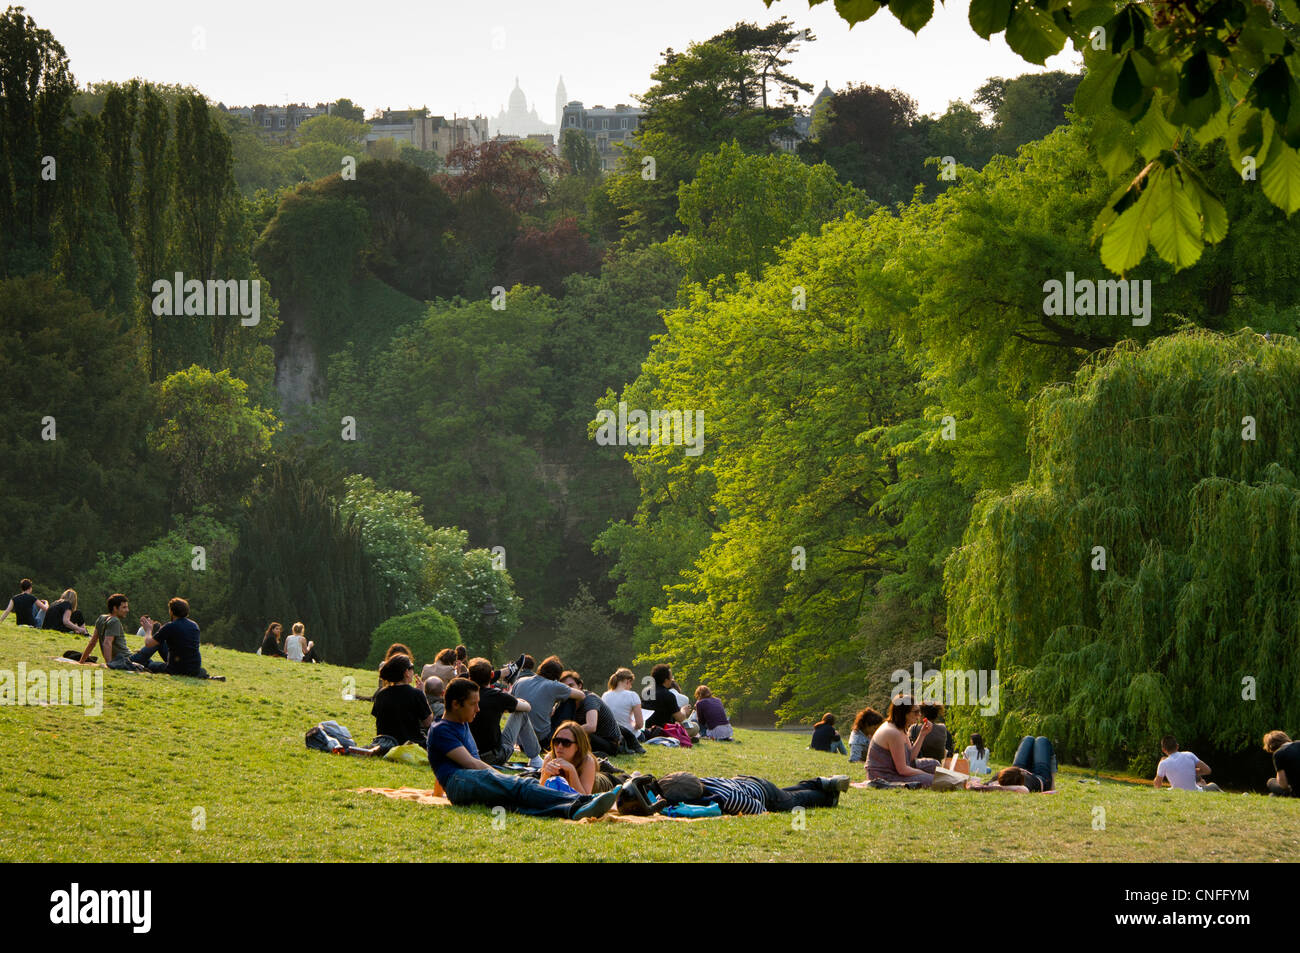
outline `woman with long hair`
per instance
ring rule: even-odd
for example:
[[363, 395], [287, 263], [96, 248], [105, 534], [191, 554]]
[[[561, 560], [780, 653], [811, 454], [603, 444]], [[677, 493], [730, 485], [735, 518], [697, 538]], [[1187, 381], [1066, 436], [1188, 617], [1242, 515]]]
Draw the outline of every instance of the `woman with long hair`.
[[849, 741], [849, 759], [851, 763], [858, 762], [865, 762], [867, 750], [871, 739], [877, 729], [884, 722], [884, 717], [873, 708], [867, 707], [858, 713], [853, 724]]
[[259, 654], [269, 657], [286, 657], [285, 651], [281, 645], [282, 625], [277, 622], [271, 622], [265, 631]]
[[886, 784], [931, 787], [934, 783], [937, 763], [929, 759], [919, 763], [915, 754], [931, 731], [929, 722], [922, 724], [915, 742], [909, 742], [906, 732], [909, 727], [921, 720], [921, 714], [911, 695], [899, 694], [892, 699], [884, 720], [872, 737], [868, 748], [866, 772], [869, 781], [878, 781]]
[[970, 766], [970, 775], [988, 775], [991, 771], [988, 765], [989, 752], [985, 745], [984, 739], [980, 733], [972, 733], [971, 738], [971, 744], [964, 750], [963, 754]]
[[561, 723], [552, 734], [551, 747], [543, 763], [539, 780], [544, 784], [552, 777], [559, 777], [580, 794], [592, 794], [598, 773], [596, 761], [592, 753], [586, 731], [576, 721], [568, 720]]
[[847, 751], [839, 733], [835, 728], [836, 719], [833, 713], [827, 712], [815, 726], [810, 744], [811, 750], [847, 755]]
[[75, 632], [84, 636], [89, 634], [84, 625], [80, 624], [74, 616], [77, 612], [78, 597], [74, 589], [68, 588], [62, 594], [59, 600], [48, 607], [43, 624], [43, 629], [65, 632]]
[[301, 622], [295, 622], [292, 627], [291, 634], [285, 641], [285, 648], [286, 658], [290, 661], [302, 662], [308, 660], [308, 655], [314, 649], [314, 642], [307, 641], [305, 634], [305, 625]]

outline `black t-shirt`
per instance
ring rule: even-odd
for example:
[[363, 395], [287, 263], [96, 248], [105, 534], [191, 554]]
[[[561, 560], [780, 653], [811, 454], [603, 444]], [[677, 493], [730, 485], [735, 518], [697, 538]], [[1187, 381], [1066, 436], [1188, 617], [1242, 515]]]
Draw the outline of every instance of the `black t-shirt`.
[[430, 716], [431, 710], [424, 692], [411, 685], [400, 684], [387, 687], [375, 695], [372, 707], [372, 713], [376, 720], [376, 734], [393, 736], [400, 743], [425, 744], [426, 735], [422, 722]]
[[198, 676], [202, 671], [199, 626], [187, 617], [171, 620], [161, 627], [154, 637], [156, 641], [166, 646], [168, 653], [166, 670], [168, 674]]
[[43, 629], [67, 632], [75, 631], [63, 625], [63, 616], [66, 611], [71, 609], [71, 602], [60, 600], [50, 605], [44, 620]]
[[646, 728], [661, 727], [675, 721], [674, 715], [680, 710], [681, 706], [673, 692], [667, 686], [657, 686], [654, 697], [646, 707], [650, 709], [652, 714], [645, 724]]
[[811, 750], [824, 751], [829, 751], [831, 745], [835, 740], [839, 740], [839, 735], [833, 725], [825, 723], [814, 726], [810, 744]]
[[493, 752], [501, 746], [501, 718], [504, 713], [513, 712], [517, 709], [518, 701], [514, 696], [495, 687], [490, 686], [485, 688], [480, 688], [478, 713], [470, 725], [471, 733], [480, 752]]
[[34, 612], [36, 597], [28, 591], [11, 597], [14, 605], [14, 614], [17, 625], [36, 627]]
[[285, 657], [285, 652], [280, 646], [274, 634], [268, 632], [264, 637], [261, 649], [262, 656], [281, 657]]
[[1275, 771], [1279, 770], [1285, 772], [1288, 785], [1291, 789], [1291, 796], [1300, 798], [1300, 741], [1292, 741], [1278, 749], [1273, 756]]
[[622, 739], [617, 721], [612, 712], [597, 694], [587, 691], [582, 701], [567, 700], [558, 705], [551, 721], [552, 731], [556, 730], [563, 721], [572, 720], [585, 727], [588, 712], [597, 711], [595, 735], [603, 738], [616, 745], [620, 744]]

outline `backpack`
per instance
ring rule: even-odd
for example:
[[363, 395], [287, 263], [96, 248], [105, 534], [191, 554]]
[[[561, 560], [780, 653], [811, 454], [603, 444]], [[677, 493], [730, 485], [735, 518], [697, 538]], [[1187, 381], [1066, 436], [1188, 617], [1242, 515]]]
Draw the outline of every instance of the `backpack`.
[[661, 730], [664, 736], [674, 739], [678, 742], [681, 747], [692, 747], [692, 742], [688, 732], [680, 724], [674, 723], [670, 723], [663, 726]]

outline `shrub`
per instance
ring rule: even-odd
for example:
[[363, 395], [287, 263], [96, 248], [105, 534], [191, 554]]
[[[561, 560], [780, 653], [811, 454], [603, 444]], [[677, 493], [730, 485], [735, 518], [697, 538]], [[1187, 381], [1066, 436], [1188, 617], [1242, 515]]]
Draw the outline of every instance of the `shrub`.
[[443, 649], [456, 646], [460, 641], [459, 631], [454, 620], [433, 609], [425, 609], [388, 619], [378, 626], [372, 634], [370, 651], [365, 664], [369, 668], [378, 668], [389, 646], [396, 642], [403, 643], [411, 649], [418, 667], [433, 661], [437, 653]]

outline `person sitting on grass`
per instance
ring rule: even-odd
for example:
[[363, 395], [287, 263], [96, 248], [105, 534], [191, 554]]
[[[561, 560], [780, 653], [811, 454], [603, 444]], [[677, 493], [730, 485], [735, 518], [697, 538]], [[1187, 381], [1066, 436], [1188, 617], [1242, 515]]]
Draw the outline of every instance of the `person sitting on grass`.
[[1200, 760], [1191, 751], [1181, 751], [1174, 735], [1170, 734], [1162, 738], [1160, 744], [1164, 758], [1159, 762], [1153, 784], [1156, 789], [1161, 788], [1163, 782], [1167, 782], [1172, 789], [1192, 791], [1221, 791], [1218, 785], [1213, 783], [1203, 783], [1202, 779], [1211, 772], [1209, 765]]
[[1291, 740], [1287, 734], [1279, 730], [1267, 732], [1263, 739], [1264, 750], [1273, 756], [1273, 762], [1276, 775], [1267, 780], [1267, 786], [1270, 796], [1300, 796], [1300, 742]]
[[[944, 723], [945, 713], [943, 705], [921, 704], [920, 709], [923, 725], [927, 720], [931, 725], [931, 731], [917, 752], [918, 757], [929, 758], [942, 762], [944, 758], [953, 755], [955, 745], [951, 734]], [[913, 725], [909, 732], [909, 740], [915, 741], [921, 725]]]
[[559, 681], [564, 671], [562, 662], [556, 656], [549, 656], [538, 667], [537, 674], [530, 678], [521, 678], [516, 681], [513, 688], [514, 697], [527, 701], [531, 709], [529, 714], [537, 740], [542, 748], [548, 747], [553, 726], [551, 719], [552, 712], [557, 704], [568, 699], [582, 701], [586, 694], [580, 689], [571, 687]]
[[669, 723], [685, 723], [689, 714], [689, 709], [681, 704], [671, 688], [673, 679], [669, 665], [661, 663], [653, 667], [651, 674], [655, 687], [654, 695], [645, 707], [651, 712], [650, 717], [644, 722], [647, 733], [656, 728], [660, 728]]
[[20, 592], [12, 597], [4, 611], [0, 615], [0, 624], [12, 612], [15, 617], [16, 625], [37, 628], [41, 626], [40, 614], [48, 611], [49, 605], [47, 601], [36, 598], [32, 592], [33, 584], [30, 579], [24, 578], [20, 582]]
[[431, 676], [423, 681], [424, 692], [436, 720], [441, 720], [445, 713], [444, 696], [445, 686], [441, 678]]
[[964, 750], [963, 755], [968, 761], [970, 768], [969, 773], [973, 775], [986, 775], [991, 773], [988, 763], [989, 752], [980, 733], [972, 733], [971, 738], [971, 744]]
[[734, 733], [723, 705], [707, 685], [699, 685], [695, 691], [695, 711], [703, 737], [714, 740], [733, 741]]
[[[207, 674], [202, 665], [200, 646], [200, 629], [189, 617], [189, 605], [185, 599], [177, 597], [169, 600], [168, 607], [171, 620], [146, 639], [144, 646], [131, 657], [131, 661], [141, 664], [153, 673], [206, 678]], [[151, 661], [155, 653], [159, 654], [163, 661]]]
[[285, 653], [288, 660], [294, 662], [304, 662], [314, 660], [314, 642], [309, 642], [305, 635], [305, 625], [301, 622], [295, 622], [292, 627], [291, 634], [285, 642]]
[[126, 596], [118, 592], [107, 598], [107, 612], [98, 617], [94, 625], [94, 631], [79, 660], [82, 664], [87, 662], [96, 645], [100, 646], [107, 667], [115, 670], [138, 671], [144, 667], [131, 661], [132, 654], [127, 645], [124, 635], [123, 621], [129, 612], [129, 603]]
[[570, 670], [562, 673], [560, 681], [572, 689], [577, 689], [583, 693], [581, 700], [565, 700], [558, 705], [551, 719], [552, 731], [563, 721], [571, 719], [580, 723], [586, 732], [592, 750], [607, 756], [618, 754], [622, 743], [622, 736], [613, 713], [596, 694], [585, 690], [580, 674]]
[[641, 731], [644, 725], [640, 697], [632, 688], [634, 681], [634, 673], [629, 669], [624, 667], [615, 671], [608, 680], [608, 690], [602, 694], [601, 699], [614, 715], [619, 727], [635, 734]]
[[457, 669], [455, 648], [447, 648], [438, 652], [433, 663], [425, 664], [420, 675], [424, 679], [435, 676], [441, 679], [445, 685], [460, 674]]
[[939, 763], [933, 759], [918, 759], [916, 754], [931, 729], [929, 722], [922, 724], [916, 740], [909, 742], [906, 732], [907, 728], [921, 719], [921, 714], [911, 695], [899, 694], [892, 699], [884, 721], [877, 729], [868, 746], [866, 770], [868, 780], [886, 786], [919, 787], [929, 788], [934, 786]]
[[78, 620], [79, 613], [77, 609], [78, 599], [76, 591], [70, 588], [64, 591], [59, 600], [49, 606], [44, 618], [42, 629], [63, 632], [78, 633], [84, 636], [89, 634], [88, 630]]
[[259, 654], [265, 657], [272, 657], [285, 658], [286, 654], [281, 644], [282, 626], [279, 622], [273, 622], [268, 625], [259, 650]]
[[[470, 726], [481, 760], [494, 766], [504, 764], [512, 758], [517, 743], [533, 768], [542, 768], [540, 744], [533, 729], [529, 714], [532, 708], [527, 701], [518, 698], [491, 684], [494, 672], [491, 662], [483, 658], [474, 658], [468, 664], [469, 678], [479, 687], [479, 711]], [[502, 714], [510, 713], [503, 728], [501, 722]]]
[[783, 788], [764, 778], [749, 776], [729, 778], [699, 777], [689, 772], [673, 772], [658, 779], [655, 785], [661, 795], [671, 803], [718, 804], [724, 815], [753, 815], [771, 812], [790, 812], [797, 808], [833, 807], [837, 805], [840, 793], [848, 789], [849, 779], [846, 774], [808, 780]]
[[354, 746], [336, 750], [341, 754], [382, 757], [392, 749], [403, 744], [425, 745], [427, 728], [434, 722], [434, 717], [423, 691], [411, 685], [414, 665], [408, 655], [396, 652], [379, 666], [378, 676], [383, 687], [373, 696], [372, 711], [376, 724], [376, 736], [369, 746], [362, 747]]
[[965, 787], [969, 790], [1003, 790], [1015, 793], [1041, 793], [1053, 790], [1056, 759], [1051, 742], [1045, 737], [1025, 736], [1020, 743], [1012, 767], [1001, 769], [992, 783], [982, 783], [975, 779], [968, 780]]
[[812, 739], [809, 746], [812, 750], [846, 755], [847, 751], [839, 733], [834, 727], [836, 720], [833, 713], [827, 712], [814, 727]]
[[492, 807], [501, 806], [521, 814], [543, 817], [558, 817], [578, 820], [601, 817], [617, 804], [622, 785], [598, 796], [561, 792], [544, 787], [536, 779], [507, 776], [498, 772], [478, 757], [478, 751], [469, 727], [479, 709], [479, 688], [471, 679], [458, 677], [452, 680], [445, 691], [446, 717], [434, 723], [428, 734], [428, 753], [430, 764], [449, 801], [456, 806], [482, 805]]
[[871, 739], [879, 725], [883, 723], [884, 717], [873, 708], [867, 707], [857, 714], [851, 732], [849, 742], [849, 763], [865, 762], [868, 748]]
[[[542, 764], [539, 780], [541, 784], [565, 790], [549, 780], [558, 777], [569, 787], [581, 794], [601, 793], [613, 786], [606, 777], [600, 773], [593, 755], [588, 734], [576, 721], [568, 720], [559, 724], [552, 735], [551, 748]], [[599, 789], [595, 788], [598, 779], [605, 781]]]

